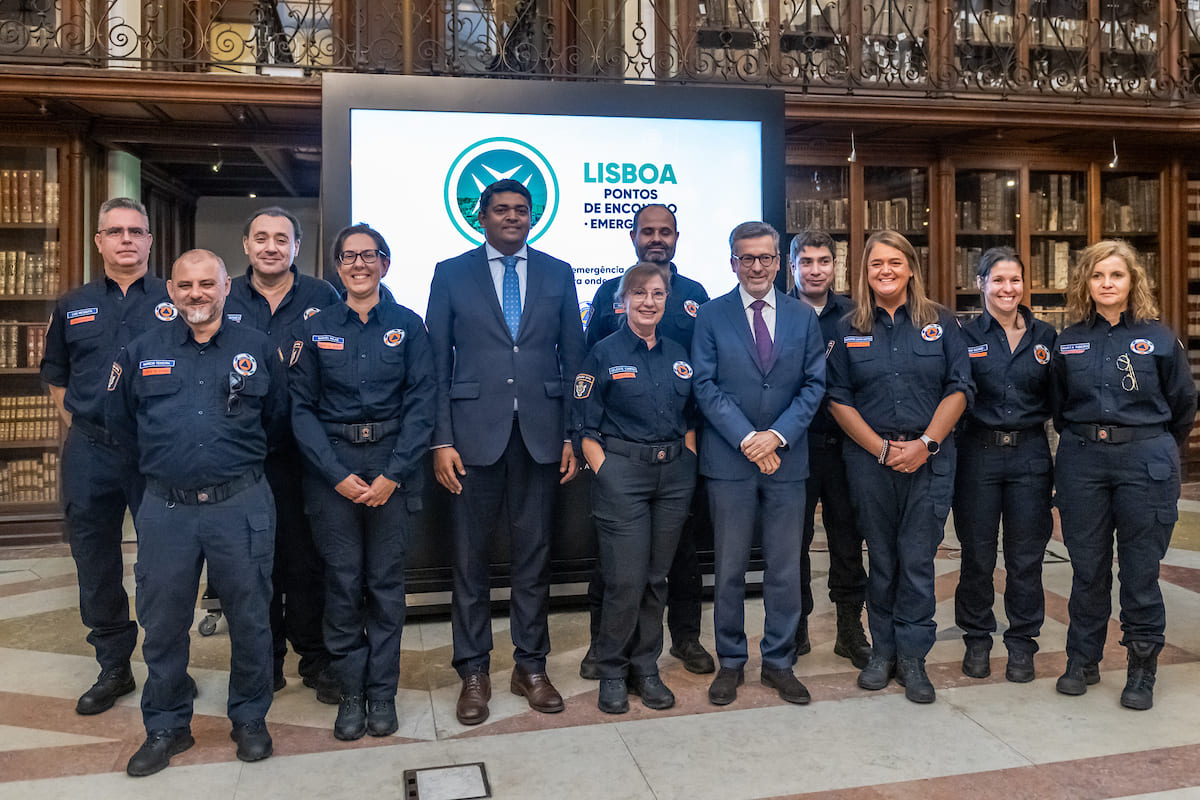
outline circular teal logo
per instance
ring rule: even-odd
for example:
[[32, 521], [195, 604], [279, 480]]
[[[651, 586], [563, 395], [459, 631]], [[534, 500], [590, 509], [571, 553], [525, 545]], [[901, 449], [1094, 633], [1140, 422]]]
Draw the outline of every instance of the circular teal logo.
[[454, 160], [447, 174], [444, 192], [446, 210], [456, 229], [472, 244], [481, 245], [485, 238], [478, 220], [480, 195], [487, 186], [501, 179], [515, 179], [528, 189], [532, 198], [530, 243], [537, 241], [550, 227], [558, 210], [559, 190], [556, 175], [545, 157], [532, 145], [517, 139], [506, 137], [494, 137], [479, 141], [463, 150]]

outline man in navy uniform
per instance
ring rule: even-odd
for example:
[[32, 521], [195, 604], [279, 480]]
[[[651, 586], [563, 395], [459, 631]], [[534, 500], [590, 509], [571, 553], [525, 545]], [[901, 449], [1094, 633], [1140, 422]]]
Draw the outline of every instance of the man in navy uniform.
[[130, 198], [118, 197], [102, 203], [94, 240], [103, 264], [103, 275], [63, 295], [51, 316], [41, 372], [68, 432], [62, 454], [62, 492], [66, 533], [77, 568], [81, 616], [101, 669], [97, 682], [79, 698], [75, 711], [86, 716], [110, 709], [117, 698], [136, 689], [129, 662], [137, 640], [137, 624], [130, 619], [128, 597], [123, 585], [122, 529], [126, 507], [136, 514], [144, 485], [133, 453], [119, 447], [106, 430], [104, 416], [105, 385], [112, 362], [138, 334], [173, 320], [176, 312], [168, 299], [165, 282], [146, 273], [152, 239], [144, 206]]
[[[669, 275], [669, 292], [663, 317], [657, 328], [660, 334], [679, 343], [690, 352], [696, 316], [701, 305], [710, 298], [701, 284], [680, 274], [673, 261], [679, 236], [675, 214], [666, 205], [655, 203], [642, 206], [634, 216], [630, 235], [638, 261], [659, 264]], [[668, 576], [667, 620], [672, 642], [670, 653], [680, 659], [689, 671], [700, 674], [712, 673], [715, 667], [712, 657], [699, 642], [702, 601], [702, 581], [697, 552], [697, 529], [707, 522], [704, 492], [699, 484], [693, 496], [692, 509], [682, 531], [677, 551]], [[624, 321], [625, 308], [615, 297], [621, 277], [606, 280], [597, 290], [593, 300], [585, 337], [589, 349], [620, 328]], [[593, 642], [598, 634], [603, 584], [598, 569], [588, 587], [592, 615], [591, 636]], [[589, 648], [580, 668], [581, 677], [599, 679], [593, 648]]]
[[[322, 558], [316, 548], [301, 497], [302, 459], [289, 429], [268, 455], [264, 472], [275, 499], [277, 516], [271, 625], [274, 651], [273, 685], [276, 692], [286, 685], [282, 667], [289, 639], [300, 658], [298, 669], [304, 685], [313, 688], [319, 701], [336, 705], [339, 700], [338, 682], [329, 671], [331, 659], [323, 640], [324, 579]], [[244, 275], [233, 278], [225, 309], [226, 318], [265, 332], [273, 345], [289, 357], [299, 323], [319, 310], [341, 301], [335, 289], [325, 281], [300, 273], [294, 264], [302, 234], [299, 220], [283, 208], [272, 206], [256, 210], [245, 223], [242, 243], [250, 264]]]
[[526, 698], [532, 709], [549, 714], [563, 710], [563, 700], [547, 676], [550, 528], [556, 484], [573, 479], [578, 468], [570, 440], [570, 385], [582, 361], [585, 347], [574, 277], [570, 265], [527, 246], [532, 207], [530, 192], [518, 181], [507, 179], [492, 184], [481, 193], [478, 214], [486, 239], [483, 246], [436, 265], [426, 319], [433, 347], [438, 400], [433, 440], [435, 477], [452, 495], [451, 512], [454, 547], [454, 584], [452, 604], [453, 664], [463, 682], [456, 710], [457, 720], [466, 725], [482, 723], [489, 715], [491, 634], [489, 544], [505, 507], [511, 536], [511, 633], [515, 649], [510, 691]]
[[189, 634], [202, 566], [221, 591], [222, 608], [229, 623], [231, 650], [228, 709], [239, 760], [256, 761], [272, 755], [272, 742], [264, 722], [272, 700], [270, 606], [276, 508], [262, 470], [270, 441], [286, 420], [287, 402], [282, 360], [264, 333], [225, 319], [222, 309], [231, 284], [222, 261], [208, 250], [191, 250], [176, 260], [168, 289], [180, 318], [133, 341], [111, 368], [106, 420], [116, 439], [136, 451], [147, 488], [136, 519], [139, 536], [138, 560], [135, 567], [137, 615], [146, 632], [142, 651], [149, 671], [141, 702], [147, 740], [126, 765], [130, 776], [145, 776], [167, 767], [172, 756], [190, 748], [193, 684], [187, 674]]

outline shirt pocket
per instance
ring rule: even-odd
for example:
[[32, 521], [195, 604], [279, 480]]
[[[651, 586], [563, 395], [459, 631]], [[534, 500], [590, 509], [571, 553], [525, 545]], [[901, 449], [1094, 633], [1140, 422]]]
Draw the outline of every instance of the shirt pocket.
[[179, 377], [172, 375], [160, 375], [158, 376], [144, 376], [135, 382], [134, 389], [135, 394], [138, 398], [159, 397], [173, 395], [179, 392], [182, 387], [182, 381]]

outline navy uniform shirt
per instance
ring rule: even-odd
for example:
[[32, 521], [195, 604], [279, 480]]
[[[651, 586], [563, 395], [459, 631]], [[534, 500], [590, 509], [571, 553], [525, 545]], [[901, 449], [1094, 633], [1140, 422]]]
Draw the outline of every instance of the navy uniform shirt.
[[827, 360], [827, 386], [830, 400], [855, 408], [873, 431], [888, 433], [920, 433], [924, 431], [941, 401], [955, 392], [963, 392], [969, 409], [974, 394], [967, 354], [958, 322], [945, 308], [938, 306], [938, 321], [918, 329], [911, 323], [907, 304], [896, 310], [894, 321], [882, 308], [875, 308], [873, 329], [865, 333], [853, 328], [850, 318], [843, 318], [838, 325], [833, 348]]
[[1014, 431], [1042, 425], [1051, 415], [1050, 365], [1056, 334], [1050, 325], [1035, 318], [1028, 307], [1019, 306], [1018, 311], [1025, 323], [1025, 331], [1015, 351], [1010, 350], [1008, 337], [1003, 328], [986, 310], [963, 326], [962, 334], [966, 344], [976, 391], [973, 407], [966, 417], [973, 424], [991, 429]]
[[230, 292], [225, 304], [225, 314], [228, 319], [250, 326], [267, 334], [273, 344], [286, 354], [294, 340], [298, 338], [298, 324], [317, 311], [338, 303], [341, 299], [334, 287], [324, 280], [301, 274], [294, 265], [290, 267], [293, 277], [292, 287], [272, 313], [269, 301], [254, 288], [250, 279], [254, 268], [248, 267], [245, 274], [232, 280]]
[[646, 444], [679, 440], [699, 423], [698, 416], [691, 398], [693, 370], [687, 352], [680, 343], [657, 333], [653, 350], [625, 324], [618, 331], [598, 343], [587, 355], [574, 384], [574, 401], [576, 405], [576, 428], [580, 436], [603, 442], [605, 436]]
[[57, 303], [50, 320], [41, 367], [41, 377], [49, 385], [66, 388], [64, 407], [74, 416], [98, 426], [104, 426], [105, 408], [105, 388], [112, 365], [122, 351], [140, 334], [175, 320], [177, 313], [167, 294], [165, 281], [148, 274], [132, 283], [124, 294], [116, 282], [104, 275], [66, 293]]
[[1070, 326], [1059, 335], [1051, 361], [1055, 409], [1055, 427], [1060, 431], [1069, 423], [1126, 426], [1163, 425], [1182, 445], [1192, 425], [1196, 409], [1196, 394], [1186, 352], [1170, 330], [1157, 321], [1134, 322], [1124, 314], [1114, 327], [1098, 314], [1090, 319]]
[[[680, 344], [690, 353], [696, 315], [700, 306], [710, 299], [701, 284], [679, 274], [673, 262], [670, 266], [670, 287], [663, 318], [657, 328], [659, 334]], [[617, 277], [604, 282], [597, 290], [592, 303], [591, 313], [586, 332], [586, 342], [589, 349], [624, 326], [624, 306], [615, 298], [621, 278]]]
[[399, 432], [395, 435], [388, 464], [381, 474], [411, 489], [416, 485], [419, 465], [430, 444], [434, 423], [436, 385], [433, 372], [432, 347], [422, 319], [411, 310], [383, 298], [368, 314], [367, 323], [343, 302], [306, 319], [289, 357], [293, 432], [304, 456], [334, 485], [348, 477], [351, 471], [339, 462], [322, 423], [346, 424], [402, 420]]
[[[837, 334], [838, 326], [842, 319], [853, 312], [855, 305], [851, 298], [831, 292], [827, 293], [826, 303], [817, 316], [825, 346], [826, 359], [832, 351]], [[809, 433], [824, 436], [840, 434], [841, 430], [828, 411], [828, 394], [825, 395], [821, 407], [815, 415], [809, 429]], [[807, 303], [802, 297], [798, 287], [794, 287], [789, 295]], [[809, 436], [810, 445], [817, 441], [817, 437]]]
[[283, 363], [263, 332], [223, 319], [220, 328], [207, 343], [198, 343], [183, 318], [134, 339], [111, 369], [108, 386], [107, 421], [109, 430], [120, 442], [137, 449], [141, 474], [176, 489], [188, 490], [221, 484], [238, 478], [252, 470], [261, 470], [268, 450], [268, 439], [276, 436], [286, 414], [286, 389]]

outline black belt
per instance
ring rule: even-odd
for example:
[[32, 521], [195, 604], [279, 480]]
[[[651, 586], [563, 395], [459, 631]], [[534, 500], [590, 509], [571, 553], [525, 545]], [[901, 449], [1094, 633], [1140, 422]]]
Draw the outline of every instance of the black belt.
[[193, 489], [179, 489], [171, 487], [156, 479], [146, 478], [147, 489], [154, 494], [175, 503], [186, 505], [197, 505], [219, 503], [256, 484], [261, 478], [262, 474], [260, 470], [252, 470], [232, 480], [221, 484]]
[[972, 438], [986, 445], [1004, 447], [1014, 447], [1032, 438], [1044, 437], [1045, 433], [1042, 426], [1031, 427], [1026, 429], [1008, 430], [995, 429], [972, 425], [966, 428], [965, 433]]
[[652, 464], [665, 464], [673, 461], [681, 456], [684, 448], [684, 439], [667, 442], [652, 443], [648, 444], [627, 442], [610, 436], [604, 436], [604, 442], [605, 450]]
[[71, 426], [87, 437], [97, 440], [107, 445], [115, 447], [120, 445], [106, 429], [81, 417], [73, 416]]
[[814, 432], [809, 430], [808, 441], [810, 447], [816, 449], [827, 449], [840, 446], [844, 439], [844, 435], [840, 432], [835, 433], [825, 432]]
[[923, 434], [919, 432], [881, 432], [877, 434], [884, 440], [904, 442], [919, 440]]
[[322, 422], [322, 424], [327, 434], [338, 437], [350, 443], [359, 444], [376, 442], [384, 437], [399, 431], [401, 426], [400, 418], [376, 422], [344, 423]]
[[1071, 432], [1087, 440], [1092, 441], [1116, 444], [1153, 438], [1166, 432], [1166, 425], [1161, 423], [1152, 425], [1132, 426], [1104, 426], [1092, 424], [1071, 423], [1066, 426]]

